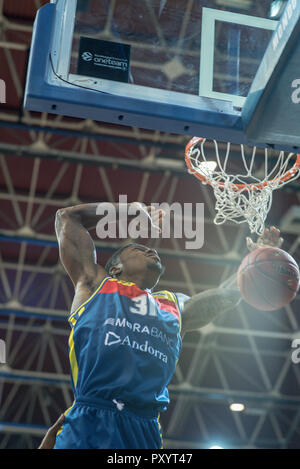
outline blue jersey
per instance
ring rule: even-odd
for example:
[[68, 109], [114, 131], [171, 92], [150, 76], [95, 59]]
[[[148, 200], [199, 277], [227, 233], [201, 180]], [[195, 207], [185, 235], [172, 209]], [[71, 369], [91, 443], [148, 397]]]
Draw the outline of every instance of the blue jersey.
[[167, 387], [174, 373], [181, 347], [181, 318], [179, 302], [181, 300], [176, 294], [166, 291], [151, 294], [148, 290], [141, 290], [136, 284], [117, 280], [107, 276], [92, 296], [68, 318], [72, 329], [69, 340], [69, 353], [73, 391], [76, 400], [86, 399], [91, 402], [104, 401], [114, 401], [136, 410], [142, 409], [160, 412], [166, 409], [169, 399]]

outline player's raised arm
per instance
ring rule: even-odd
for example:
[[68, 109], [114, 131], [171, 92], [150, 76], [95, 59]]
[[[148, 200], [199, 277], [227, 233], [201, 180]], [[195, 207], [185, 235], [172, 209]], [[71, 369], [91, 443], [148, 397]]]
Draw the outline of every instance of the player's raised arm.
[[97, 265], [96, 252], [94, 243], [88, 231], [96, 226], [99, 216], [96, 211], [98, 204], [87, 204], [61, 209], [56, 213], [55, 228], [59, 246], [59, 251], [60, 259], [75, 287], [81, 281], [86, 281], [95, 280], [99, 275], [104, 277], [106, 274], [105, 270], [101, 266]]
[[[241, 300], [241, 297], [237, 282], [237, 274], [235, 273], [218, 288], [209, 290], [195, 295], [185, 303], [182, 315], [182, 335], [187, 331], [201, 328], [208, 324], [220, 315], [236, 307]], [[280, 236], [280, 231], [273, 226], [269, 229], [265, 229], [263, 234], [255, 243], [249, 238], [247, 238], [247, 246], [250, 251], [258, 247], [267, 246], [275, 246], [280, 247], [284, 241]]]
[[220, 289], [216, 288], [194, 295], [185, 303], [184, 310], [182, 313], [182, 336], [188, 331], [195, 330], [205, 326], [222, 314], [236, 307], [241, 300], [239, 289]]
[[[124, 212], [134, 207], [133, 213], [137, 212], [144, 216], [140, 220], [150, 221], [152, 225], [159, 229], [163, 215], [163, 210], [153, 211], [150, 206], [147, 207], [137, 202], [125, 204], [96, 203], [84, 204], [58, 210], [56, 214], [55, 228], [59, 246], [59, 252], [61, 261], [76, 288], [77, 282], [90, 283], [99, 283], [107, 274], [104, 268], [97, 264], [95, 245], [88, 231], [89, 230], [95, 228], [100, 219], [102, 214], [109, 208], [114, 207], [116, 218], [119, 219], [119, 212], [121, 207]], [[128, 220], [134, 216], [129, 214]], [[110, 221], [116, 224], [116, 219]]]

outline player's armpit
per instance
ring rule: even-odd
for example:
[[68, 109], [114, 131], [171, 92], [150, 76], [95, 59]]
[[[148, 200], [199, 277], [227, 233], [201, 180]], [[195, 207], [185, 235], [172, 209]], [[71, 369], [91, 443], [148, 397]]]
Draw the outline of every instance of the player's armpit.
[[205, 326], [208, 324], [221, 314], [233, 309], [238, 305], [241, 300], [240, 290], [236, 289], [211, 289], [193, 296], [185, 303], [184, 310], [182, 314], [182, 335], [188, 331], [195, 330]]

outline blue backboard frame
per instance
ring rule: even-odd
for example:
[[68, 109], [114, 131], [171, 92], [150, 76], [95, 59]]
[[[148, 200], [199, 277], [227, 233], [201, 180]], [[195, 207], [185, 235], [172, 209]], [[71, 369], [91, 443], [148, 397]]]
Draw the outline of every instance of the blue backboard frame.
[[55, 59], [51, 58], [52, 44], [57, 15], [56, 4], [52, 3], [44, 6], [38, 11], [35, 22], [30, 56], [28, 68], [24, 102], [25, 109], [40, 112], [45, 112], [118, 124], [168, 132], [189, 135], [205, 135], [209, 138], [217, 137], [227, 141], [245, 142], [240, 111], [233, 109], [230, 104], [219, 100], [212, 100], [204, 97], [201, 101], [201, 109], [192, 109], [181, 106], [164, 103], [154, 103], [148, 100], [139, 99], [91, 90], [72, 85], [62, 87], [54, 73], [52, 65]]
[[[242, 112], [242, 117], [247, 137], [252, 143], [258, 140], [275, 145], [289, 145], [292, 152], [300, 153], [300, 0], [289, 0], [269, 44], [251, 87]], [[294, 101], [293, 97], [298, 88], [299, 99]]]
[[216, 21], [220, 21], [224, 24], [225, 23], [235, 24], [247, 26], [253, 28], [261, 28], [267, 30], [273, 31], [277, 28], [278, 21], [246, 15], [239, 13], [235, 13], [227, 11], [208, 8], [203, 7], [202, 23], [201, 46], [200, 81], [199, 82], [199, 95], [211, 98], [226, 100], [232, 103], [233, 106], [242, 108], [246, 100], [246, 97], [214, 91], [213, 87], [214, 57], [214, 35], [216, 24], [215, 26]]
[[[242, 118], [241, 109], [236, 108], [229, 102], [220, 99], [197, 97], [197, 105], [194, 105], [192, 98], [190, 105], [171, 104], [165, 101], [161, 102], [151, 100], [151, 96], [146, 99], [123, 95], [89, 89], [65, 82], [63, 73], [58, 74], [56, 68], [58, 61], [58, 57], [55, 52], [57, 46], [56, 42], [61, 40], [57, 29], [62, 20], [62, 6], [65, 0], [56, 3], [54, 0], [39, 10], [35, 21], [27, 77], [24, 101], [24, 109], [40, 112], [44, 112], [117, 124], [192, 136], [202, 136], [220, 141], [229, 141], [234, 143], [253, 144], [253, 138], [246, 137], [246, 132], [249, 120]], [[275, 148], [292, 151], [291, 146], [287, 143], [275, 143], [256, 139], [254, 144], [264, 147], [270, 144]]]

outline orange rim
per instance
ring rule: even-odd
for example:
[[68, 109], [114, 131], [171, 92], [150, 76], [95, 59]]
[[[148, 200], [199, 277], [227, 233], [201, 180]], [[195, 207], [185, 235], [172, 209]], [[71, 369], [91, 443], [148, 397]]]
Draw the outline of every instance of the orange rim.
[[[280, 184], [285, 182], [292, 178], [296, 172], [300, 170], [300, 154], [297, 154], [296, 162], [292, 168], [279, 178], [275, 178], [271, 180], [264, 182], [260, 184], [234, 184], [235, 190], [241, 190], [247, 187], [256, 190], [266, 187], [269, 183], [278, 182], [278, 180]], [[203, 142], [204, 138], [197, 137], [193, 137], [186, 146], [185, 155], [185, 160], [187, 167], [191, 173], [198, 179], [202, 182], [211, 185], [211, 182], [204, 176], [195, 171], [192, 165], [190, 158], [190, 153], [197, 144]], [[224, 187], [225, 184], [222, 182], [218, 182], [219, 187]]]

